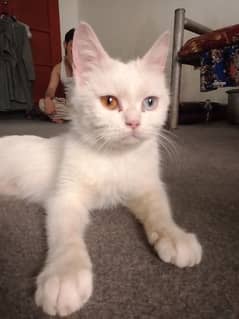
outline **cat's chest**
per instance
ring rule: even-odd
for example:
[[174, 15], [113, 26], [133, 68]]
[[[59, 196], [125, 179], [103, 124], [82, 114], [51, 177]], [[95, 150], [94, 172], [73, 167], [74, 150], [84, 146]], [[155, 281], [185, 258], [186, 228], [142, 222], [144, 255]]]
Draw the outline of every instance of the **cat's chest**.
[[90, 177], [86, 183], [92, 192], [92, 196], [96, 199], [96, 206], [93, 208], [99, 208], [104, 207], [113, 206], [119, 203], [124, 203], [130, 197], [135, 193], [137, 193], [140, 186], [145, 182], [145, 178], [142, 177], [145, 176], [144, 169], [139, 162], [134, 163], [129, 160], [125, 161], [119, 160], [114, 162], [114, 160], [110, 162], [98, 163], [99, 166], [95, 167], [94, 174], [90, 176]]
[[[150, 150], [139, 149], [138, 151], [114, 155], [102, 154], [97, 154], [93, 152], [82, 151], [74, 156], [74, 160], [69, 167], [69, 173], [73, 175], [71, 176], [80, 192], [86, 192], [88, 197], [94, 203], [92, 207], [97, 208], [114, 205], [125, 200], [132, 194], [136, 193], [146, 185], [157, 175], [156, 160], [154, 152], [149, 152]], [[74, 170], [71, 169], [74, 165]]]
[[144, 165], [143, 165], [142, 161], [133, 156], [122, 156], [108, 157], [102, 156], [104, 157], [88, 158], [87, 165], [84, 170], [83, 176], [80, 174], [83, 178], [83, 180], [79, 180], [80, 184], [84, 179], [84, 184], [90, 186], [93, 190], [94, 186], [98, 194], [102, 196], [105, 194], [107, 196], [114, 193], [122, 194], [127, 192], [134, 187], [135, 183], [141, 179], [140, 176]]

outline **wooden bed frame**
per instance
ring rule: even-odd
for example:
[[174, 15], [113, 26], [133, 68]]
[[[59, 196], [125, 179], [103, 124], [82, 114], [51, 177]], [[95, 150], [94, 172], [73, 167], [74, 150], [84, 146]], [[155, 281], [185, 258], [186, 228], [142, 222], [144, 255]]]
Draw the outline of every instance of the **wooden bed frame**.
[[197, 34], [204, 34], [213, 30], [198, 23], [192, 20], [187, 18], [185, 14], [185, 9], [180, 8], [175, 10], [174, 22], [173, 43], [172, 59], [171, 78], [171, 83], [170, 87], [171, 93], [171, 101], [169, 113], [168, 122], [169, 129], [173, 129], [177, 128], [178, 122], [178, 117], [180, 97], [181, 74], [182, 66], [183, 62], [178, 58], [178, 53], [183, 45], [184, 30], [188, 30]]

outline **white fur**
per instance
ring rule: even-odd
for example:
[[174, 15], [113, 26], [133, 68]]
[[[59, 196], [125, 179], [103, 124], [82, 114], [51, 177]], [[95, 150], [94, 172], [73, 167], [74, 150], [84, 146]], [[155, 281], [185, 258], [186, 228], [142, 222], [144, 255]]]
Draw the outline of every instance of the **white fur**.
[[[75, 86], [72, 99], [75, 109], [72, 127], [68, 133], [59, 137], [48, 139], [32, 136], [18, 136], [4, 137], [0, 139], [1, 164], [0, 169], [0, 193], [13, 195], [43, 204], [47, 211], [47, 229], [49, 250], [45, 266], [37, 281], [36, 303], [49, 315], [67, 315], [81, 308], [91, 295], [93, 286], [91, 263], [84, 242], [84, 233], [89, 220], [89, 210], [104, 208], [121, 204], [128, 206], [144, 226], [148, 239], [155, 248], [161, 259], [181, 267], [192, 266], [200, 262], [202, 253], [201, 247], [194, 235], [186, 233], [177, 226], [173, 220], [165, 189], [160, 179], [158, 144], [161, 129], [167, 117], [169, 99], [163, 72], [168, 44], [167, 35], [163, 36], [143, 58], [126, 64], [112, 59], [107, 55], [90, 27], [82, 22], [76, 33], [73, 44]], [[123, 110], [109, 110], [101, 104], [99, 97], [104, 95], [112, 95], [117, 97], [121, 104]], [[158, 96], [158, 106], [155, 110], [142, 112], [142, 101], [149, 96]], [[129, 117], [140, 121], [140, 125], [135, 131], [126, 124]]]

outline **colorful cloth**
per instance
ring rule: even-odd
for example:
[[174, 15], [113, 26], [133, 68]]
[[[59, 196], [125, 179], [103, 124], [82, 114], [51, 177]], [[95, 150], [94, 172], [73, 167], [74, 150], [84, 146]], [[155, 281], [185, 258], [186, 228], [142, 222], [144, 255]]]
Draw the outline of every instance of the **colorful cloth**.
[[202, 92], [213, 90], [222, 87], [228, 87], [239, 86], [239, 44], [234, 44], [236, 45], [228, 46], [222, 49], [212, 49], [208, 51], [201, 54], [200, 82], [200, 88]]
[[220, 49], [226, 47], [224, 46], [229, 46], [234, 45], [239, 43], [239, 24], [231, 26], [205, 33], [199, 36], [194, 37], [187, 41], [179, 51], [179, 57], [189, 57], [195, 55], [200, 54], [206, 51], [214, 49]]

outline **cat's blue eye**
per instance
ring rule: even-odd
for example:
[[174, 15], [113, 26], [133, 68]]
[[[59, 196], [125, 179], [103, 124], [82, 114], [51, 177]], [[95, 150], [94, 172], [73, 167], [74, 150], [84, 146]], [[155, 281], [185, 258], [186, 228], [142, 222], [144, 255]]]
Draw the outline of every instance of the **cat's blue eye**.
[[150, 97], [146, 97], [143, 101], [142, 106], [142, 110], [145, 111], [151, 111], [155, 109], [157, 107], [158, 103], [158, 98], [154, 96], [148, 96]]

